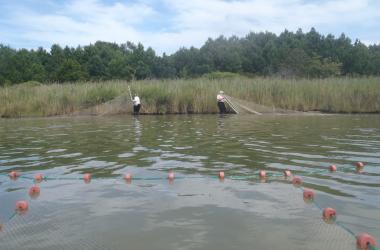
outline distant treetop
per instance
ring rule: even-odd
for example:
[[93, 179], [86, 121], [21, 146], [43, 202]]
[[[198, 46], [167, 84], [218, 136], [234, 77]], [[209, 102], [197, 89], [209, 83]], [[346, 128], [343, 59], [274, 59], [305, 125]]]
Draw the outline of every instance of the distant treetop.
[[8, 85], [30, 81], [47, 82], [55, 82], [121, 79], [174, 78], [185, 78], [196, 77], [214, 72], [228, 72], [236, 74], [270, 76], [319, 78], [333, 76], [357, 76], [380, 75], [380, 45], [373, 45], [367, 46], [358, 40], [354, 42], [343, 34], [337, 38], [330, 34], [323, 36], [313, 28], [305, 34], [301, 29], [294, 33], [286, 30], [279, 35], [269, 32], [251, 33], [241, 38], [234, 36], [228, 38], [221, 36], [215, 39], [209, 38], [200, 49], [192, 47], [180, 49], [172, 55], [157, 56], [152, 48], [145, 49], [143, 45], [129, 42], [119, 44], [99, 41], [94, 44], [73, 48], [67, 46], [63, 48], [56, 44], [52, 46], [49, 52], [42, 48], [36, 50], [14, 49], [0, 44], [0, 85]]

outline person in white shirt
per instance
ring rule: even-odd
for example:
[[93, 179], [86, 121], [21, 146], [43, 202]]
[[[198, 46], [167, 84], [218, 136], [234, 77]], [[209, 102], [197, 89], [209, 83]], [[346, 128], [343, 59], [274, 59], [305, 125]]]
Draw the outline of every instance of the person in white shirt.
[[136, 93], [133, 100], [133, 113], [136, 114], [134, 115], [139, 114], [140, 108], [141, 108], [141, 104], [140, 99]]
[[226, 100], [224, 96], [224, 92], [222, 91], [221, 90], [217, 96], [217, 102], [220, 113], [222, 114], [226, 113], [226, 109], [225, 102]]

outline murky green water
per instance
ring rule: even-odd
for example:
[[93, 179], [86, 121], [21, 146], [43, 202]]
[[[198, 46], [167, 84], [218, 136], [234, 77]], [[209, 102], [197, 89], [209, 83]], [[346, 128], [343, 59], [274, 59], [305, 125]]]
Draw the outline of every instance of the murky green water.
[[[334, 207], [338, 214], [337, 221], [354, 233], [367, 232], [380, 239], [380, 116], [217, 116], [213, 115], [184, 116], [98, 117], [0, 120], [0, 173], [5, 175], [0, 176], [0, 223], [4, 224], [0, 236], [0, 249], [229, 249], [355, 249], [355, 238], [338, 224], [326, 224], [321, 219], [321, 212], [315, 205], [305, 203], [302, 198], [302, 190], [295, 187], [282, 177], [270, 177], [264, 182], [255, 179], [258, 169], [264, 169], [269, 174], [279, 175], [286, 167], [303, 178], [304, 186], [316, 190], [316, 202], [322, 207]], [[39, 184], [42, 194], [36, 199], [30, 200], [27, 189], [34, 183], [26, 177], [32, 177], [37, 173], [42, 173], [50, 179]], [[15, 202], [21, 199], [29, 200], [30, 206], [28, 214], [13, 216]], [[21, 171], [24, 177], [12, 182], [6, 175], [11, 170]], [[363, 174], [356, 174], [354, 164], [357, 160], [367, 163]], [[135, 178], [131, 184], [124, 183], [120, 175], [130, 171]], [[93, 180], [88, 185], [79, 179], [85, 171], [93, 174]], [[221, 182], [215, 177], [220, 170], [224, 170], [227, 177], [237, 177]], [[165, 179], [169, 170], [174, 170], [176, 178], [172, 184]], [[326, 170], [330, 164], [337, 164], [338, 173], [330, 173]], [[143, 180], [137, 178], [152, 178]]]

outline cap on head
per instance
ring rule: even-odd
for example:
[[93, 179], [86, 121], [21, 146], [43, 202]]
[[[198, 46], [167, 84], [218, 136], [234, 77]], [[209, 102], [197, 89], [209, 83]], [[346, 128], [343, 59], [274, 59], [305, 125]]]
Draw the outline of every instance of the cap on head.
[[224, 93], [221, 89], [219, 92], [220, 94], [224, 94]]

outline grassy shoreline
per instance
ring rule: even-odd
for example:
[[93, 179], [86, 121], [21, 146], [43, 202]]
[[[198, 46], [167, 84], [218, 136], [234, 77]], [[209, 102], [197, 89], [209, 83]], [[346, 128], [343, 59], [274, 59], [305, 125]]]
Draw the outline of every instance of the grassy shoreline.
[[7, 87], [0, 87], [0, 117], [52, 116], [73, 114], [119, 97], [125, 96], [125, 100], [129, 99], [128, 86], [141, 97], [143, 107], [142, 112], [149, 114], [217, 113], [217, 108], [215, 99], [218, 91], [222, 89], [228, 94], [237, 98], [269, 106], [285, 109], [303, 111], [318, 111], [330, 113], [380, 113], [380, 77], [360, 78], [333, 78], [309, 80], [305, 79], [292, 80], [273, 78], [253, 78], [238, 77], [229, 79], [213, 79], [201, 78], [185, 80], [168, 80], [120, 81], [92, 82], [57, 84], [38, 84], [28, 83]]

